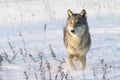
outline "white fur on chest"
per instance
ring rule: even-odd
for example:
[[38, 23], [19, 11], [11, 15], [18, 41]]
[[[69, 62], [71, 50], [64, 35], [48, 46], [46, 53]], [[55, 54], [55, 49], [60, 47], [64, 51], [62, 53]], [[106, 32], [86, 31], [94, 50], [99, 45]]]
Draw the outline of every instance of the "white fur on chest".
[[73, 54], [80, 54], [81, 53], [82, 55], [82, 52], [80, 48], [81, 44], [81, 38], [77, 36], [72, 36], [72, 37], [68, 39], [68, 44], [69, 44], [67, 48], [68, 53]]

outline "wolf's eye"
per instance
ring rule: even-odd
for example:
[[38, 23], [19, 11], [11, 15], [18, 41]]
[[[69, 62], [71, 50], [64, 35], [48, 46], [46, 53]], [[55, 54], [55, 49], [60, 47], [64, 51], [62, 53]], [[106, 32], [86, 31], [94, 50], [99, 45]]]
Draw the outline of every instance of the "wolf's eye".
[[80, 21], [76, 20], [75, 21], [76, 24], [80, 24]]
[[78, 23], [78, 20], [75, 20], [75, 23]]

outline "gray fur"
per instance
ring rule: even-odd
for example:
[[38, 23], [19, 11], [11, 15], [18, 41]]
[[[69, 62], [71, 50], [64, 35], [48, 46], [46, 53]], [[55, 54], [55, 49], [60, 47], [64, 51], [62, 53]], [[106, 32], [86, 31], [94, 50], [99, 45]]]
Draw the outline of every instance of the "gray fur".
[[67, 54], [66, 62], [68, 67], [69, 71], [83, 69], [85, 69], [86, 63], [86, 55], [90, 48], [91, 43], [91, 39], [89, 31], [89, 29], [87, 21], [87, 15], [85, 10], [84, 9], [79, 13], [71, 13], [73, 12], [69, 10], [67, 11], [68, 15], [66, 25], [64, 29], [64, 43], [66, 48]]

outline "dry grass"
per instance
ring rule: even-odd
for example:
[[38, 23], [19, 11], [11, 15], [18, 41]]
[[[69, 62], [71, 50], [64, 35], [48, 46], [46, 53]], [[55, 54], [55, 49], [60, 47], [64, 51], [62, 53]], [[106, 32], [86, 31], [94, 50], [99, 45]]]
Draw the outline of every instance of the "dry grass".
[[[4, 71], [4, 69], [2, 69], [2, 62], [9, 62], [6, 64], [15, 64], [17, 63], [16, 60], [18, 57], [22, 59], [21, 61], [23, 61], [23, 64], [27, 65], [27, 70], [26, 68], [23, 72], [24, 78], [23, 80], [29, 80], [32, 76], [33, 80], [74, 80], [74, 77], [67, 72], [65, 71], [64, 70], [65, 59], [63, 58], [57, 58], [57, 56], [54, 51], [54, 50], [51, 45], [52, 44], [49, 44], [49, 48], [50, 52], [49, 54], [51, 54], [51, 59], [54, 61], [47, 60], [45, 57], [45, 53], [42, 51], [41, 50], [35, 53], [36, 54], [29, 52], [31, 51], [28, 51], [26, 47], [26, 43], [22, 34], [20, 32], [20, 36], [23, 46], [23, 47], [18, 48], [14, 47], [14, 44], [13, 43], [9, 41], [8, 44], [9, 48], [11, 52], [9, 53], [12, 53], [12, 56], [8, 55], [10, 54], [2, 48], [1, 47], [0, 54], [0, 69]], [[93, 66], [92, 70], [93, 72], [93, 76], [95, 80], [96, 80], [100, 79], [98, 78], [99, 74], [96, 72], [100, 71], [102, 75], [101, 79], [104, 80], [108, 80], [109, 78], [107, 76], [107, 70], [111, 69], [112, 67], [113, 66], [104, 63], [104, 59], [101, 59], [100, 63], [102, 64], [99, 66]], [[78, 77], [77, 79], [79, 79]]]
[[[110, 76], [107, 75], [107, 71], [108, 71], [113, 68], [111, 65], [105, 63], [103, 58], [102, 60], [101, 58], [100, 63], [102, 64], [95, 66], [94, 65], [92, 69], [93, 71], [93, 75], [95, 80], [99, 80], [99, 78], [102, 80], [110, 80], [109, 76], [110, 78]], [[101, 77], [99, 76], [101, 73]]]

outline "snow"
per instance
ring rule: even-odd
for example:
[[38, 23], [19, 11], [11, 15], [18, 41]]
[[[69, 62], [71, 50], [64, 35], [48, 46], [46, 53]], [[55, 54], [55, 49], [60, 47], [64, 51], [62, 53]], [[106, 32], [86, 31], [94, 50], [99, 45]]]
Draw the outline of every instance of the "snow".
[[[120, 1], [118, 0], [94, 0], [90, 1], [86, 0], [65, 0], [67, 1], [61, 0], [19, 0], [21, 1], [15, 0], [0, 0], [0, 55], [2, 55], [4, 59], [3, 63], [2, 61], [2, 67], [0, 63], [0, 80], [42, 80], [43, 75], [45, 71], [46, 79], [47, 80], [49, 80], [48, 71], [46, 67], [46, 64], [47, 60], [50, 64], [51, 68], [51, 74], [52, 80], [55, 80], [55, 76], [58, 72], [59, 67], [57, 66], [62, 66], [64, 72], [67, 74], [66, 64], [63, 61], [63, 64], [59, 64], [66, 58], [66, 52], [65, 47], [63, 41], [63, 29], [66, 23], [67, 11], [67, 9], [71, 9], [74, 12], [80, 12], [80, 10], [84, 8], [87, 12], [88, 24], [89, 24], [92, 41], [91, 49], [90, 50], [87, 55], [87, 66], [86, 70], [76, 72], [68, 73], [68, 80], [102, 80], [104, 75], [107, 80], [119, 80], [120, 78], [120, 26], [119, 28], [120, 22], [120, 5], [119, 7]], [[44, 63], [42, 68], [43, 70], [43, 74], [41, 75], [40, 64], [41, 59], [40, 59], [38, 55], [40, 55], [41, 51], [43, 53], [43, 57], [42, 62]], [[49, 45], [51, 45], [54, 52], [58, 60], [58, 61], [52, 57], [51, 52]], [[10, 64], [5, 57], [6, 57], [5, 52], [7, 53], [8, 57], [12, 62]], [[14, 54], [15, 55], [13, 51], [18, 54], [16, 56], [14, 60], [13, 58]], [[11, 49], [9, 44], [8, 43], [12, 44], [13, 49]], [[58, 80], [62, 77], [58, 76]], [[25, 51], [27, 51], [27, 55], [26, 56]], [[30, 53], [32, 57], [29, 55]]]

